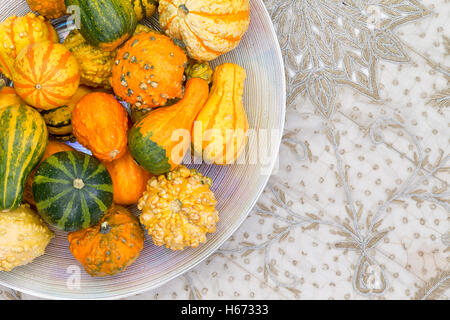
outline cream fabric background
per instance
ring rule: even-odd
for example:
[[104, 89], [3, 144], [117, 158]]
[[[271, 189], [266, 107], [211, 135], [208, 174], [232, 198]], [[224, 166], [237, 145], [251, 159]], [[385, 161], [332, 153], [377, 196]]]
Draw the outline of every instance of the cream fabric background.
[[[265, 2], [276, 26], [285, 59], [288, 76], [288, 104], [286, 128], [279, 164], [258, 204], [238, 231], [223, 246], [219, 251], [193, 270], [158, 289], [130, 298], [135, 299], [439, 299], [449, 299], [450, 277], [450, 186], [450, 2], [446, 0], [275, 0]], [[0, 286], [0, 299], [31, 299], [35, 298]]]

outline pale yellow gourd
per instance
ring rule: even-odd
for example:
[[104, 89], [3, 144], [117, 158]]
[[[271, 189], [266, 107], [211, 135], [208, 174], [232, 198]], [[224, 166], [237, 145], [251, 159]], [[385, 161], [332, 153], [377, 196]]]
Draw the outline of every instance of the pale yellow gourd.
[[9, 271], [18, 266], [25, 265], [31, 262], [36, 258], [44, 254], [47, 246], [53, 237], [53, 233], [49, 229], [40, 216], [30, 209], [28, 205], [22, 205], [17, 209], [12, 211], [0, 213], [0, 271]]
[[172, 38], [180, 40], [185, 44], [190, 57], [196, 60], [203, 61], [211, 61], [219, 56], [236, 48], [248, 28], [250, 20], [249, 13], [249, 0], [225, 0], [217, 1], [195, 0], [160, 0], [159, 4], [160, 24], [165, 33]]

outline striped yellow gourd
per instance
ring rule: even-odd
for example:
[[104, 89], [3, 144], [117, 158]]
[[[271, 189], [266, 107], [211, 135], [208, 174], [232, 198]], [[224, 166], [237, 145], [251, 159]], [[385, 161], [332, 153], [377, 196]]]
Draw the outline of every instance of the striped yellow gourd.
[[22, 199], [26, 180], [31, 172], [41, 159], [44, 153], [48, 140], [48, 132], [44, 121], [39, 113], [32, 108], [24, 105], [14, 105], [4, 108], [0, 108], [0, 211], [5, 211], [15, 209], [20, 206]]
[[75, 94], [78, 88], [80, 80], [80, 74], [79, 65], [72, 53], [61, 44], [56, 44], [49, 41], [45, 41], [30, 45], [22, 50], [18, 55], [15, 62], [13, 75], [14, 87], [18, 95], [28, 104], [39, 109], [50, 110], [69, 103], [72, 98]]

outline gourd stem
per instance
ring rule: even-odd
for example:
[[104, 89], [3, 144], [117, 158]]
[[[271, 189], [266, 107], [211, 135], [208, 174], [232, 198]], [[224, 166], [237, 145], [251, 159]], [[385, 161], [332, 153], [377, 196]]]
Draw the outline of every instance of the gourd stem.
[[113, 160], [120, 154], [119, 150], [114, 150], [110, 152], [110, 156], [111, 160]]
[[111, 227], [107, 221], [106, 221], [102, 223], [100, 229], [100, 233], [105, 234], [109, 233], [110, 232], [112, 228]]
[[78, 179], [74, 179], [73, 183], [73, 187], [80, 190], [84, 188], [85, 185], [82, 179], [76, 178]]
[[189, 9], [183, 4], [178, 7], [178, 16], [183, 19], [184, 18], [189, 14]]
[[171, 202], [171, 209], [173, 213], [177, 213], [181, 212], [183, 206], [183, 202], [182, 204], [181, 200], [177, 199]]

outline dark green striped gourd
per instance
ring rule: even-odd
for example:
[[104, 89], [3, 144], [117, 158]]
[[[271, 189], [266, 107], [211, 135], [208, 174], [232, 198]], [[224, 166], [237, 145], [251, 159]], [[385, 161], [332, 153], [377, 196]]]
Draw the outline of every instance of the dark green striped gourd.
[[87, 42], [104, 50], [111, 52], [133, 35], [137, 25], [137, 20], [135, 12], [131, 3], [129, 0], [65, 0], [66, 7], [74, 6], [78, 6], [80, 15], [81, 26], [80, 31]]
[[44, 121], [39, 113], [33, 108], [23, 105], [15, 105], [0, 109], [0, 211], [13, 210], [19, 207], [22, 201], [26, 180], [32, 171], [42, 158], [48, 141], [48, 132]]
[[66, 151], [57, 153], [46, 159], [38, 168], [34, 178], [32, 187], [37, 209], [41, 216], [50, 224], [59, 229], [70, 232], [87, 228], [99, 222], [106, 212], [113, 204], [113, 189], [111, 176], [104, 165], [100, 161], [89, 155], [76, 151]]

